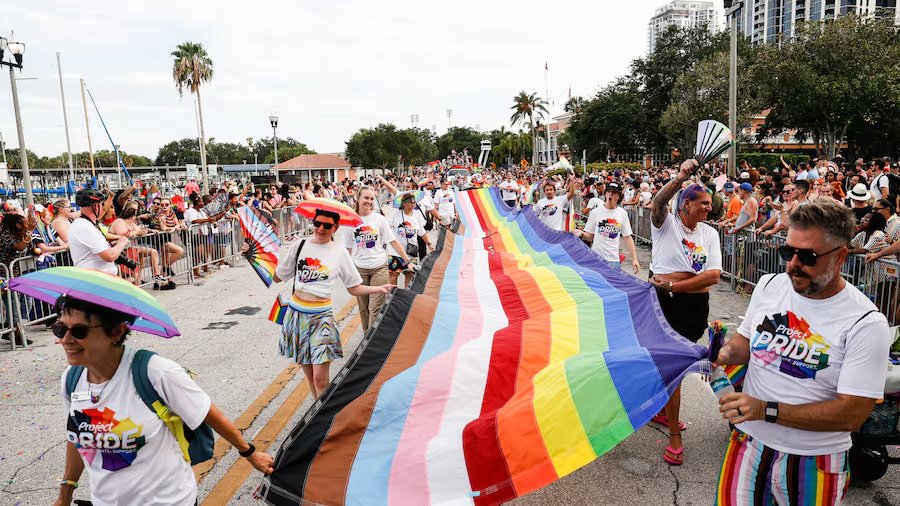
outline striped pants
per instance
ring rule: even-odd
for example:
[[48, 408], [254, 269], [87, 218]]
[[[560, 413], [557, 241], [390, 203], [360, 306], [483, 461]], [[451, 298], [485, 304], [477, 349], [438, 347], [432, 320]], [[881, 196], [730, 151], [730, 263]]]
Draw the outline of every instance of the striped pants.
[[762, 444], [743, 432], [733, 430], [721, 469], [715, 505], [778, 505], [782, 506], [839, 505], [849, 485], [849, 459], [847, 451], [817, 456], [802, 456], [779, 452]]

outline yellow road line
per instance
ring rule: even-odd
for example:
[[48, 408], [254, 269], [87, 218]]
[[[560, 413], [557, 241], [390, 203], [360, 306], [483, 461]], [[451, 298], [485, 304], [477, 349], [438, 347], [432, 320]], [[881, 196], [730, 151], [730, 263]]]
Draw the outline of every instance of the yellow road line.
[[[252, 441], [253, 445], [260, 451], [266, 451], [273, 441], [284, 429], [310, 392], [307, 381], [301, 381], [289, 395], [285, 401]], [[233, 497], [254, 470], [247, 459], [239, 458], [232, 465], [210, 492], [203, 501], [203, 505], [216, 505], [227, 504]], [[341, 332], [343, 347], [360, 325], [360, 320], [357, 312]], [[355, 299], [349, 302], [342, 310], [336, 319], [341, 319], [341, 315], [346, 316], [355, 304]], [[226, 451], [228, 445], [226, 441]]]

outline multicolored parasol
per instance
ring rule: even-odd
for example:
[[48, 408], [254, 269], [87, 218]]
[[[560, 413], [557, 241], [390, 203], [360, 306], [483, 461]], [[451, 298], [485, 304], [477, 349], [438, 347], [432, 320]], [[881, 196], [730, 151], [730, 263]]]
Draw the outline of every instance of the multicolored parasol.
[[281, 243], [274, 230], [274, 223], [271, 217], [265, 213], [251, 206], [243, 206], [238, 209], [238, 213], [242, 230], [249, 249], [244, 255], [266, 286], [271, 286], [278, 261], [278, 255]]
[[356, 226], [362, 223], [362, 219], [353, 209], [346, 205], [333, 199], [323, 198], [318, 197], [305, 200], [298, 205], [293, 211], [308, 219], [314, 219], [316, 210], [326, 211], [335, 213], [340, 216], [339, 225], [344, 226]]
[[399, 209], [402, 205], [402, 200], [404, 196], [412, 194], [414, 197], [415, 203], [422, 199], [425, 195], [423, 191], [419, 190], [413, 190], [411, 191], [404, 191], [397, 194], [393, 201], [393, 207]]
[[55, 267], [33, 272], [9, 280], [9, 289], [30, 296], [53, 305], [59, 297], [63, 295], [109, 308], [136, 317], [135, 323], [130, 326], [134, 330], [168, 338], [181, 335], [171, 318], [159, 302], [153, 296], [119, 277], [98, 271], [72, 267]]

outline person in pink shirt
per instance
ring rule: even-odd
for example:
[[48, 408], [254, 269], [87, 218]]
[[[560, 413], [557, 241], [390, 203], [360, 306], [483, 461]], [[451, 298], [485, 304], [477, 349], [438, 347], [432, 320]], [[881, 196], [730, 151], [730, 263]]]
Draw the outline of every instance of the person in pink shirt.
[[191, 177], [189, 181], [185, 186], [185, 192], [189, 197], [193, 193], [200, 195], [200, 187], [196, 182], [194, 177]]

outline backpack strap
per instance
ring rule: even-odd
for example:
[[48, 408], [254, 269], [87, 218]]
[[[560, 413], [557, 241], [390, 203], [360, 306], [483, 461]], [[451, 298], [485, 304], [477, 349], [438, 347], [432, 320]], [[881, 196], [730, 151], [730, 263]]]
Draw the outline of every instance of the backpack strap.
[[153, 406], [157, 401], [162, 402], [162, 399], [156, 391], [149, 379], [148, 370], [149, 361], [156, 353], [149, 350], [140, 349], [135, 352], [131, 365], [131, 370], [133, 383], [140, 397], [150, 410], [157, 414], [157, 409]]
[[69, 397], [71, 397], [71, 395], [75, 390], [84, 370], [84, 366], [73, 366], [68, 369], [66, 380], [66, 392]]
[[872, 313], [878, 312], [878, 310], [876, 309], [872, 309], [865, 313], [848, 328], [848, 332], [858, 324], [864, 319]]
[[185, 425], [177, 414], [169, 409], [150, 381], [148, 373], [148, 365], [150, 360], [156, 353], [152, 351], [142, 349], [136, 351], [131, 364], [132, 380], [138, 395], [151, 411], [156, 414], [175, 438], [178, 445], [182, 451], [183, 457], [187, 462], [191, 462], [189, 451], [189, 442], [185, 433]]
[[295, 288], [296, 278], [298, 270], [298, 266], [299, 258], [301, 252], [305, 244], [306, 239], [302, 239], [297, 249], [294, 260], [294, 264], [295, 268], [291, 287], [292, 293]]

